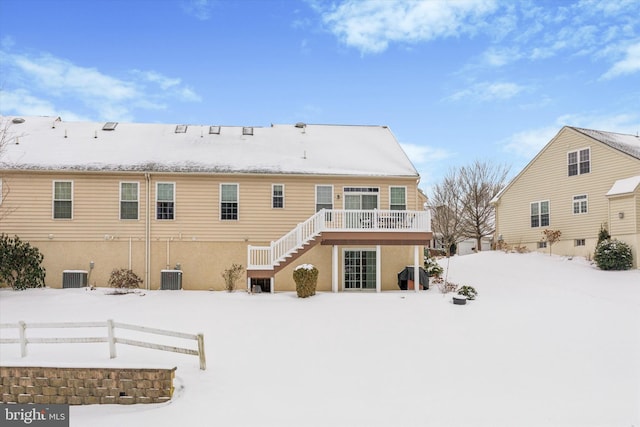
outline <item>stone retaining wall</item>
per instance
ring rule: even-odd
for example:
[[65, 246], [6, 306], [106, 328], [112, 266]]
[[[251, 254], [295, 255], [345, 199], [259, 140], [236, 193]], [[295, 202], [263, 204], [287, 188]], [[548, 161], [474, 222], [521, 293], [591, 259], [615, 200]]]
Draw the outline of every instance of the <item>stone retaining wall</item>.
[[3, 403], [68, 404], [75, 405], [106, 404], [162, 403], [171, 399], [173, 392], [173, 381], [176, 368], [168, 369], [131, 369], [109, 368], [65, 368], [43, 367], [0, 367], [0, 374]]

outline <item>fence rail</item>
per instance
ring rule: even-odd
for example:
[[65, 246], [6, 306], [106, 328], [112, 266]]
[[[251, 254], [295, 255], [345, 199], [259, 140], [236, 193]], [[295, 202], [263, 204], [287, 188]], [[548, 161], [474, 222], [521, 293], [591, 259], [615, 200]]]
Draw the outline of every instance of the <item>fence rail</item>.
[[[111, 319], [104, 322], [75, 322], [53, 323], [26, 323], [22, 321], [15, 323], [0, 323], [0, 329], [18, 329], [19, 338], [0, 338], [0, 344], [20, 344], [22, 358], [27, 356], [27, 344], [93, 343], [109, 343], [110, 358], [116, 358], [116, 344], [120, 344], [198, 356], [201, 370], [206, 370], [206, 361], [204, 347], [204, 334], [191, 334], [123, 323], [115, 322]], [[115, 332], [116, 328], [125, 329], [150, 334], [160, 335], [196, 341], [198, 348], [194, 349], [172, 346], [124, 338], [117, 338]], [[75, 337], [27, 337], [27, 329], [57, 328], [100, 328], [107, 327], [107, 336]]]

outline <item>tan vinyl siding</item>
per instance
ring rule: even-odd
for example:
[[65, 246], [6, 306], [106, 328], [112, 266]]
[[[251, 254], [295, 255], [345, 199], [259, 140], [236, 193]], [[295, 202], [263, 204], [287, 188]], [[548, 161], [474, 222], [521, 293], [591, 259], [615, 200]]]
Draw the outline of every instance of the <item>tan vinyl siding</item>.
[[[574, 239], [587, 239], [587, 246], [591, 252], [601, 224], [609, 222], [609, 201], [605, 195], [616, 180], [636, 176], [640, 171], [640, 161], [570, 129], [565, 128], [552, 140], [502, 194], [497, 205], [497, 231], [503, 238], [506, 243], [514, 245], [526, 245], [533, 250], [536, 242], [541, 240], [542, 232], [545, 228], [560, 230], [562, 234], [562, 241], [554, 246], [554, 254], [557, 249], [572, 252]], [[590, 148], [591, 172], [568, 177], [567, 152], [580, 150]], [[530, 224], [530, 203], [549, 199], [550, 209], [550, 223], [548, 227], [532, 228]], [[573, 214], [573, 197], [581, 194], [588, 195], [588, 214]]]
[[[119, 220], [119, 188], [121, 180], [136, 181], [133, 177], [125, 176], [103, 176], [72, 174], [30, 174], [6, 173], [4, 179], [11, 187], [11, 191], [7, 198], [3, 207], [9, 213], [0, 219], [0, 229], [18, 235], [27, 240], [40, 239], [52, 239], [68, 241], [90, 241], [105, 240], [105, 236], [144, 237], [144, 205], [141, 203], [139, 220]], [[73, 181], [73, 219], [53, 219], [53, 181]], [[140, 183], [140, 199], [145, 200], [144, 179]]]
[[[637, 222], [634, 216], [636, 206], [636, 201], [634, 195], [628, 195], [630, 196], [611, 198], [610, 201], [611, 218], [610, 223], [610, 233], [613, 235], [620, 235], [633, 234], [637, 232]], [[623, 214], [623, 218], [618, 217], [621, 212]]]
[[[106, 286], [112, 268], [131, 268], [143, 279], [146, 275], [145, 255], [146, 224], [149, 217], [150, 235], [150, 258], [149, 283], [152, 290], [160, 287], [160, 270], [180, 265], [184, 271], [183, 284], [184, 289], [224, 289], [220, 274], [233, 263], [247, 265], [247, 245], [266, 245], [282, 236], [315, 213], [315, 188], [318, 184], [334, 186], [333, 204], [336, 209], [343, 209], [343, 187], [379, 187], [379, 208], [388, 210], [390, 186], [406, 186], [407, 210], [421, 209], [423, 200], [418, 191], [416, 177], [400, 178], [378, 177], [364, 178], [303, 175], [183, 174], [150, 174], [148, 185], [145, 173], [27, 172], [2, 172], [3, 188], [7, 196], [0, 207], [0, 232], [15, 234], [39, 248], [45, 256], [44, 265], [47, 270], [47, 286], [62, 287], [62, 270], [88, 270], [90, 262], [94, 261], [95, 268], [91, 273], [89, 281], [91, 285]], [[69, 220], [53, 220], [53, 181], [73, 181], [73, 218]], [[235, 183], [239, 185], [239, 219], [235, 221], [220, 221], [220, 183]], [[139, 187], [139, 214], [137, 220], [120, 220], [120, 186], [122, 182], [137, 182]], [[158, 182], [175, 183], [175, 215], [173, 220], [156, 220], [156, 186]], [[383, 257], [384, 282], [383, 289], [392, 289], [396, 266], [412, 262], [412, 248], [388, 248], [384, 253], [409, 255], [397, 258]], [[322, 288], [330, 289], [331, 247], [319, 246], [304, 256], [311, 262], [323, 265]], [[284, 209], [272, 209], [272, 187], [274, 183], [285, 185]], [[277, 290], [291, 289], [290, 269], [277, 274]], [[150, 214], [147, 218], [147, 187], [149, 191], [148, 203]]]

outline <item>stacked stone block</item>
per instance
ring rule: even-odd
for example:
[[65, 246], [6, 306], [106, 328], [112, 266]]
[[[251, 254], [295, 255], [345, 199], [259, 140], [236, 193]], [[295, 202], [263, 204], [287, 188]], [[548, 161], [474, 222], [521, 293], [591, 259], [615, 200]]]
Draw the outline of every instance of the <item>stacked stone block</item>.
[[0, 367], [0, 374], [3, 403], [68, 404], [74, 405], [109, 404], [163, 403], [171, 399], [173, 392], [173, 381], [176, 368], [168, 369], [130, 369], [108, 368], [66, 368], [44, 367]]

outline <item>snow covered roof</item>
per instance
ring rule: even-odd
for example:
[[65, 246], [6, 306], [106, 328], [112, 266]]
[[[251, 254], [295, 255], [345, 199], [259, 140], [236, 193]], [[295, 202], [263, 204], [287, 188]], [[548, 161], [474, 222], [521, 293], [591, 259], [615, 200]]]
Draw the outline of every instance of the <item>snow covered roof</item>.
[[623, 134], [596, 130], [573, 127], [570, 127], [578, 132], [579, 132], [597, 140], [609, 146], [632, 156], [640, 160], [640, 137], [636, 135]]
[[7, 133], [9, 142], [0, 160], [0, 169], [23, 170], [131, 171], [265, 173], [377, 176], [418, 176], [418, 173], [392, 133], [386, 126], [364, 126], [297, 124], [262, 127], [86, 122], [66, 122], [54, 117], [22, 117], [22, 122], [13, 117], [3, 117], [10, 124]]
[[640, 175], [628, 178], [615, 181], [615, 182], [611, 188], [607, 193], [606, 196], [613, 196], [633, 193], [640, 185]]

